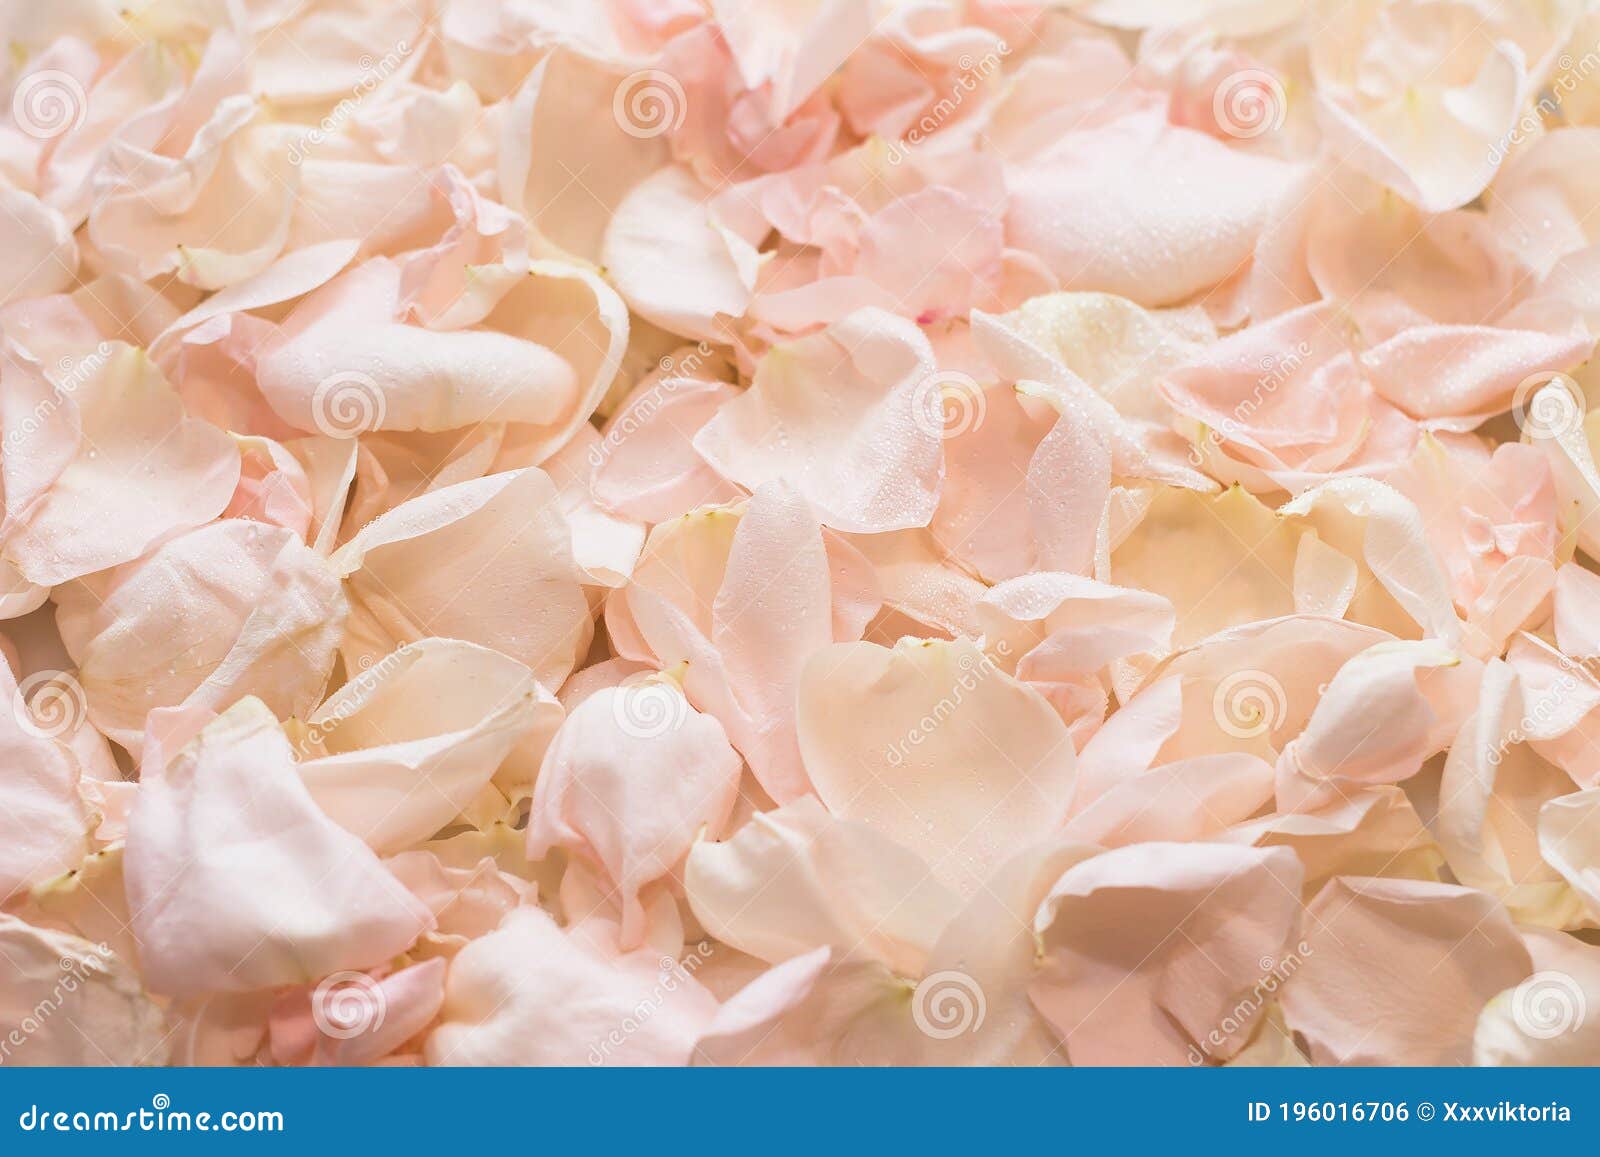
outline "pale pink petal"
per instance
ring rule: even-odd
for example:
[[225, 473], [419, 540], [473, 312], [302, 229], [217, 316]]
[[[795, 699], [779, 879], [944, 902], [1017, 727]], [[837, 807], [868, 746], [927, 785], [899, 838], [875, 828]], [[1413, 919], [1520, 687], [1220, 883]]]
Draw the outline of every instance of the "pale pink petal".
[[753, 3], [713, 0], [712, 11], [727, 36], [744, 83], [750, 90], [770, 85], [774, 94], [773, 122], [780, 123], [838, 68], [872, 31], [872, 7], [863, 0], [833, 0], [824, 4], [779, 0], [757, 0]]
[[77, 271], [80, 256], [71, 230], [61, 215], [26, 191], [7, 187], [0, 190], [0, 210], [12, 225], [9, 234], [13, 242], [7, 249], [3, 271], [5, 289], [0, 292], [0, 302], [55, 293], [69, 288]]
[[433, 638], [409, 643], [357, 673], [308, 718], [298, 771], [313, 799], [328, 816], [383, 855], [409, 848], [449, 825], [491, 781], [506, 758], [541, 725], [541, 715], [552, 706], [527, 667], [493, 650], [458, 640]]
[[1600, 805], [1600, 789], [1591, 789], [1560, 796], [1545, 803], [1539, 812], [1538, 835], [1540, 853], [1546, 863], [1559, 872], [1583, 903], [1587, 915], [1592, 921], [1600, 911], [1600, 868], [1597, 868], [1595, 814]]
[[310, 485], [303, 468], [284, 446], [270, 439], [235, 436], [241, 456], [241, 472], [238, 487], [221, 518], [243, 518], [284, 527], [303, 539], [307, 538], [313, 515]]
[[1195, 841], [1205, 839], [1256, 814], [1273, 799], [1274, 777], [1272, 765], [1256, 757], [1243, 753], [1202, 756], [1163, 765], [1121, 781], [1096, 796], [1093, 802], [1077, 810], [1065, 827], [1070, 836], [1109, 848], [1150, 841]]
[[[175, 538], [145, 558], [57, 590], [58, 620], [66, 647], [77, 662], [92, 721], [111, 738], [136, 754], [142, 752], [147, 716], [152, 710], [188, 706], [206, 713], [223, 710], [245, 695], [257, 695], [283, 716], [308, 714], [320, 697], [334, 659], [347, 608], [334, 569], [289, 531], [243, 520], [225, 520]], [[194, 732], [168, 737], [180, 747]]]
[[1451, 1065], [1469, 1063], [1477, 1018], [1490, 997], [1528, 976], [1532, 961], [1504, 909], [1493, 898], [1463, 887], [1407, 880], [1341, 877], [1331, 880], [1307, 907], [1304, 959], [1280, 996], [1289, 1026], [1306, 1040], [1313, 1062], [1321, 1064]]
[[770, 351], [747, 392], [726, 404], [695, 438], [695, 447], [723, 474], [751, 490], [778, 477], [787, 478], [817, 509], [824, 523], [839, 530], [873, 533], [926, 525], [932, 516], [942, 475], [939, 434], [925, 418], [926, 403], [920, 399], [936, 372], [931, 348], [916, 326], [877, 310], [864, 310], [816, 335]]
[[1307, 797], [1405, 780], [1420, 770], [1424, 761], [1448, 745], [1475, 701], [1480, 667], [1435, 640], [1381, 643], [1346, 662], [1325, 686], [1304, 730], [1282, 750], [1278, 764], [1280, 803], [1288, 810], [1302, 803]]
[[[1221, 281], [1245, 265], [1273, 202], [1287, 187], [1293, 168], [1280, 162], [1235, 151], [1204, 134], [1170, 126], [1160, 111], [1152, 109], [1067, 133], [1037, 155], [1010, 167], [1007, 181], [1011, 194], [1006, 243], [1038, 254], [1068, 289], [1107, 291], [1150, 307], [1173, 304]], [[1186, 190], [1182, 199], [1169, 195], [1177, 183]]]
[[543, 910], [526, 906], [511, 914], [498, 930], [470, 944], [455, 957], [448, 976], [440, 1023], [426, 1039], [425, 1056], [429, 1065], [684, 1065], [715, 1015], [717, 1002], [677, 961], [648, 948], [624, 953], [605, 941], [605, 929], [592, 934], [581, 928], [563, 931]]
[[0, 742], [5, 752], [6, 775], [0, 789], [0, 903], [77, 866], [87, 853], [89, 818], [79, 797], [79, 765], [67, 742], [67, 730], [83, 726], [85, 706], [81, 687], [70, 675], [30, 676], [21, 689], [8, 663], [0, 673]]
[[1541, 858], [1539, 835], [1540, 808], [1551, 799], [1571, 793], [1572, 781], [1557, 767], [1542, 758], [1517, 734], [1525, 708], [1521, 688], [1510, 665], [1495, 659], [1485, 666], [1476, 710], [1454, 739], [1439, 785], [1438, 834], [1454, 875], [1463, 883], [1498, 897], [1521, 922], [1568, 928], [1582, 919], [1582, 905], [1558, 871]]
[[1600, 1060], [1600, 1023], [1588, 1012], [1600, 998], [1600, 949], [1571, 935], [1544, 929], [1526, 928], [1521, 931], [1535, 970], [1529, 977], [1491, 999], [1480, 1014], [1473, 1040], [1473, 1063], [1482, 1066], [1592, 1066]]
[[362, 656], [375, 661], [401, 644], [430, 636], [452, 637], [493, 647], [528, 666], [545, 687], [559, 687], [586, 647], [591, 627], [588, 606], [572, 556], [570, 532], [552, 482], [544, 472], [532, 467], [443, 488], [403, 504], [372, 522], [333, 557], [333, 567], [344, 575], [351, 604], [351, 621], [342, 648], [348, 666], [358, 666]]
[[541, 859], [557, 846], [597, 864], [621, 893], [623, 917], [620, 943], [631, 949], [642, 943], [644, 914], [639, 890], [673, 870], [701, 835], [718, 836], [733, 807], [743, 763], [716, 719], [695, 710], [675, 685], [663, 679], [634, 682], [596, 692], [572, 709], [546, 754], [533, 798], [528, 825], [528, 858]]
[[697, 919], [717, 938], [774, 964], [827, 945], [843, 956], [872, 958], [903, 975], [919, 975], [937, 936], [960, 902], [932, 876], [919, 857], [863, 824], [831, 817], [814, 798], [808, 797], [771, 812], [757, 814], [726, 842], [698, 842], [689, 855], [684, 887]]
[[106, 343], [50, 374], [13, 346], [6, 359], [4, 400], [6, 520], [5, 553], [24, 576], [48, 586], [135, 559], [168, 535], [211, 521], [226, 507], [239, 476], [239, 450], [222, 430], [185, 416], [180, 400], [142, 350]]
[[143, 280], [169, 274], [203, 289], [218, 289], [258, 274], [279, 256], [286, 241], [300, 173], [272, 129], [258, 120], [261, 111], [250, 97], [235, 95], [223, 98], [180, 156], [165, 155], [114, 139], [96, 175], [96, 193], [88, 233], [102, 253]]
[[258, 383], [268, 402], [284, 421], [305, 432], [347, 437], [376, 430], [444, 430], [488, 419], [546, 424], [556, 421], [574, 400], [580, 386], [572, 366], [545, 346], [490, 330], [435, 331], [401, 323], [402, 272], [398, 265], [379, 258], [361, 265], [315, 291], [291, 316], [258, 364]]
[[1554, 630], [1559, 649], [1569, 657], [1580, 660], [1600, 657], [1600, 576], [1576, 562], [1568, 562], [1557, 569], [1554, 590]]
[[1041, 571], [992, 586], [979, 603], [979, 618], [985, 629], [986, 648], [992, 651], [1002, 642], [1019, 679], [1049, 681], [1095, 673], [1115, 659], [1142, 652], [1168, 650], [1176, 617], [1171, 604], [1160, 595], [1098, 582], [1072, 574]]
[[796, 734], [795, 693], [801, 671], [810, 656], [834, 642], [831, 566], [821, 526], [805, 500], [785, 482], [773, 482], [756, 489], [733, 537], [724, 578], [712, 608], [712, 641], [721, 655], [732, 695], [752, 722], [752, 733], [741, 746], [768, 795], [782, 805], [809, 791]]
[[127, 882], [142, 970], [151, 990], [170, 995], [228, 992], [307, 982], [332, 972], [377, 964], [403, 950], [431, 925], [432, 918], [361, 842], [320, 813], [295, 772], [292, 750], [280, 727], [259, 700], [245, 699], [214, 722], [166, 768], [147, 768], [129, 830], [126, 857]]
[[891, 649], [868, 643], [840, 644], [818, 653], [807, 663], [799, 684], [798, 716], [800, 743], [806, 769], [819, 796], [837, 816], [863, 822], [924, 856], [936, 877], [969, 896], [1011, 850], [1054, 832], [1065, 817], [1074, 785], [1074, 751], [1063, 723], [1042, 695], [1003, 672], [972, 642], [905, 639]]
[[1035, 918], [1044, 962], [1029, 991], [1035, 1005], [1059, 1032], [1074, 1065], [1193, 1063], [1194, 1050], [1223, 1059], [1241, 1047], [1256, 1026], [1245, 1020], [1219, 1032], [1245, 993], [1276, 990], [1278, 965], [1297, 953], [1301, 868], [1289, 851], [1230, 848], [1224, 845], [1138, 844], [1096, 856], [1067, 870], [1053, 885]]
[[100, 946], [78, 937], [33, 926], [12, 915], [0, 913], [0, 1013], [15, 1035], [6, 1059], [10, 1066], [149, 1066], [165, 1064], [170, 1046], [163, 1010], [145, 993], [131, 964]]
[[366, 973], [346, 971], [327, 977], [311, 990], [295, 990], [278, 998], [269, 1029], [274, 1057], [279, 1063], [354, 1066], [371, 1064], [391, 1055], [429, 1026], [443, 1003], [446, 961], [435, 958], [376, 979]]
[[617, 207], [606, 228], [602, 260], [621, 296], [635, 312], [666, 330], [692, 339], [720, 340], [722, 327], [744, 315], [749, 303], [758, 261], [755, 249], [714, 220], [706, 204], [706, 193], [683, 166], [670, 166], [637, 184]]

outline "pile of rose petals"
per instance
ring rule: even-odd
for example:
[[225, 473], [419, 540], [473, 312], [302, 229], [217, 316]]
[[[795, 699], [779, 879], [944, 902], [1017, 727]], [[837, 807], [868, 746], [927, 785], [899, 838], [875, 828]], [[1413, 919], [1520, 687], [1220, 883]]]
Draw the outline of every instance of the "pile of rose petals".
[[0, 1065], [1600, 1064], [1600, 464], [1600, 369], [1600, 8], [1593, 0], [280, 0], [5, 0], [0, 218]]

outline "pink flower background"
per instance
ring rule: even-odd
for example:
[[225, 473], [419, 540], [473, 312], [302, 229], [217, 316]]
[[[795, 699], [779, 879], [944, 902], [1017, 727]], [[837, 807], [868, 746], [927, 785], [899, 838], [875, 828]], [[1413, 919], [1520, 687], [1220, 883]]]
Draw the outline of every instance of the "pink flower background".
[[0, 1065], [1403, 1065], [1600, 1064], [1600, 429], [1591, 356], [1600, 333], [1600, 3], [1580, 0], [2, 0], [0, 226]]

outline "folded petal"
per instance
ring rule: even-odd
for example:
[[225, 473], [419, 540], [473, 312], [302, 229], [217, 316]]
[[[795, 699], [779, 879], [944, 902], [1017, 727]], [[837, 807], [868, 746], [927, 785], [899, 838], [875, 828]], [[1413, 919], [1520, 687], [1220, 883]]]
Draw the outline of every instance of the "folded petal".
[[806, 769], [820, 798], [839, 817], [863, 822], [925, 857], [937, 878], [968, 896], [1011, 850], [1055, 831], [1065, 817], [1076, 777], [1073, 747], [1061, 719], [1039, 693], [1003, 672], [973, 642], [911, 639], [888, 648], [869, 643], [840, 644], [818, 653], [808, 662], [799, 683], [798, 716], [800, 743]]
[[1453, 885], [1376, 878], [1340, 877], [1330, 881], [1307, 907], [1305, 960], [1280, 997], [1289, 1026], [1306, 1040], [1313, 1061], [1320, 1064], [1443, 1065], [1471, 1063], [1473, 1035], [1480, 1011], [1496, 993], [1522, 980], [1531, 970], [1530, 956], [1501, 904], [1485, 894]]
[[404, 503], [371, 522], [333, 557], [332, 564], [344, 577], [351, 602], [351, 624], [341, 648], [348, 668], [359, 668], [362, 657], [374, 662], [401, 644], [432, 636], [457, 638], [494, 648], [526, 665], [544, 687], [558, 688], [573, 668], [590, 636], [589, 610], [572, 554], [570, 532], [553, 483], [541, 469], [530, 467], [441, 488]]
[[127, 886], [142, 970], [151, 991], [180, 997], [306, 983], [327, 974], [381, 963], [404, 950], [432, 925], [432, 917], [362, 842], [321, 813], [297, 774], [289, 741], [261, 701], [247, 698], [218, 718], [166, 768], [147, 768], [129, 828], [126, 856]]
[[724, 475], [750, 489], [786, 477], [816, 507], [824, 523], [840, 530], [873, 533], [926, 525], [932, 516], [943, 471], [938, 434], [918, 407], [936, 371], [930, 346], [916, 326], [878, 310], [863, 310], [817, 335], [768, 352], [748, 391], [725, 404], [695, 438], [695, 447]]
[[1305, 950], [1298, 946], [1300, 867], [1288, 850], [1237, 849], [1221, 845], [1136, 844], [1094, 857], [1068, 869], [1054, 884], [1035, 917], [1043, 955], [1042, 969], [1029, 990], [1035, 1005], [1060, 1034], [1075, 1065], [1120, 1064], [1172, 1065], [1185, 1063], [1194, 1048], [1223, 1058], [1239, 1050], [1256, 1027], [1239, 1008], [1258, 1012], [1282, 981], [1280, 963], [1296, 967]]
[[702, 834], [717, 837], [733, 809], [743, 763], [716, 719], [696, 711], [670, 679], [640, 681], [598, 691], [576, 706], [558, 731], [546, 755], [533, 798], [528, 825], [528, 858], [541, 860], [556, 846], [594, 862], [621, 893], [623, 915], [620, 943], [631, 949], [643, 942], [644, 914], [639, 890], [672, 871]]

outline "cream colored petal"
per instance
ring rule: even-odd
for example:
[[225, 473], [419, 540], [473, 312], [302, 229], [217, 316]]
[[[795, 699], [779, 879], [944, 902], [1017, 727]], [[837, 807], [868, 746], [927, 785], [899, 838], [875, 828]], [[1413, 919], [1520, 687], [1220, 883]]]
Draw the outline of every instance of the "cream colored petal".
[[823, 802], [839, 817], [863, 822], [923, 856], [938, 879], [969, 896], [1012, 850], [1056, 831], [1066, 814], [1075, 779], [1073, 746], [1059, 717], [1039, 693], [1004, 673], [971, 642], [911, 639], [890, 649], [867, 643], [841, 644], [816, 654], [807, 665], [800, 680], [798, 716], [801, 750], [809, 776]]

